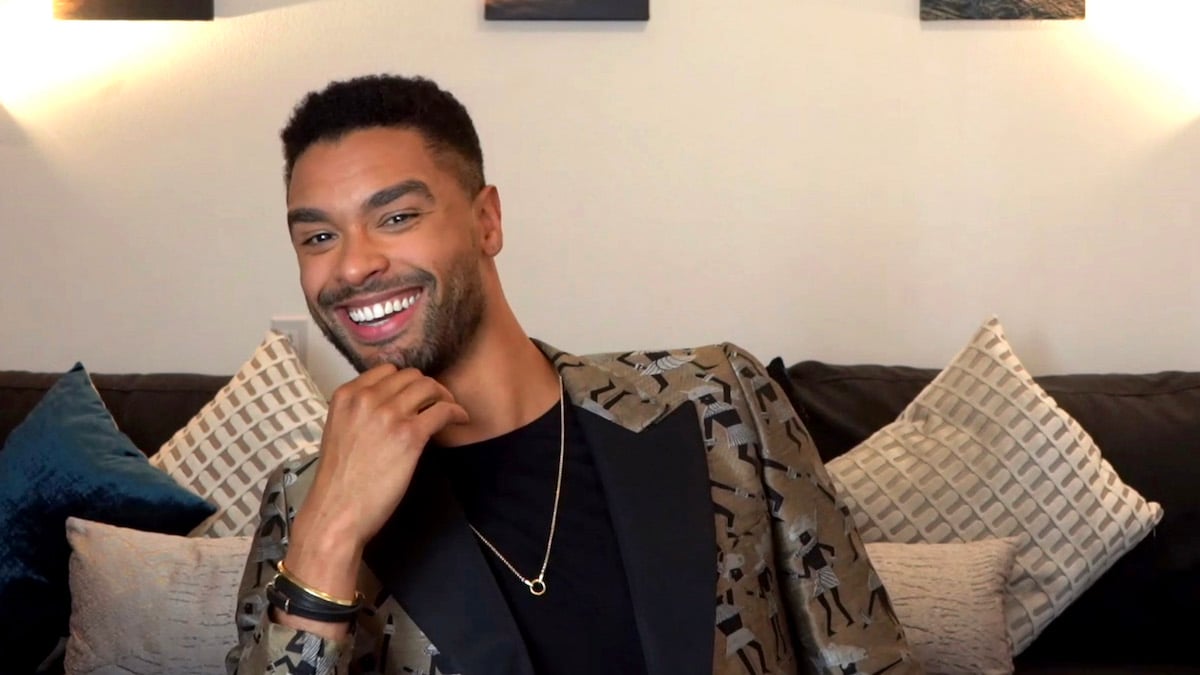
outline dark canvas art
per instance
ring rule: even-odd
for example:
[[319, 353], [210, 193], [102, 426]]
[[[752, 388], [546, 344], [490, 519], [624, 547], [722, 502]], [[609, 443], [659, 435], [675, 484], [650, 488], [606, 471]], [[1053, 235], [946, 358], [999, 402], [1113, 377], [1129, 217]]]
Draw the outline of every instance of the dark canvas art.
[[921, 20], [994, 19], [1084, 19], [1086, 0], [921, 0]]
[[214, 20], [214, 0], [53, 0], [53, 10], [55, 19], [88, 20]]
[[485, 9], [485, 18], [489, 20], [637, 20], [644, 21], [649, 19], [649, 0], [486, 0]]

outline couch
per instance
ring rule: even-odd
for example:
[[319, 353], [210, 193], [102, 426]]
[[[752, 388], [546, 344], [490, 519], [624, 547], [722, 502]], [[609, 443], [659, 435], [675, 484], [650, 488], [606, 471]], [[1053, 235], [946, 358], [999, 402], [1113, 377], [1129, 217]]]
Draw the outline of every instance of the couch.
[[328, 403], [286, 335], [269, 330], [232, 376], [185, 373], [93, 374], [80, 362], [64, 373], [0, 372], [0, 542], [0, 650], [6, 655], [0, 673], [17, 675], [68, 669], [77, 673], [154, 672], [224, 673], [224, 658], [236, 636], [232, 618], [266, 479], [281, 463], [318, 453]]
[[[1163, 674], [1200, 674], [1200, 647], [1194, 642], [1200, 614], [1200, 372], [1165, 372], [1149, 374], [1075, 374], [1038, 376], [1034, 379], [1095, 439], [1104, 456], [1126, 483], [1163, 506], [1164, 516], [1154, 532], [1115, 563], [1034, 641], [1016, 660], [1016, 673]], [[783, 387], [808, 428], [823, 459], [828, 461], [849, 451], [894, 419], [940, 372], [936, 369], [862, 364], [839, 365], [809, 360], [791, 364], [775, 359], [769, 363], [769, 372]]]
[[[1017, 674], [1063, 673], [1148, 673], [1200, 675], [1197, 647], [1191, 642], [1200, 609], [1200, 457], [1200, 373], [1168, 372], [1152, 374], [1081, 374], [1038, 377], [1038, 382], [1093, 435], [1107, 458], [1128, 483], [1163, 506], [1165, 515], [1155, 532], [1118, 561], [1016, 659]], [[778, 357], [769, 363], [769, 372], [781, 386], [807, 426], [824, 460], [842, 455], [892, 420], [937, 374], [938, 370], [876, 365], [836, 365], [810, 360], [787, 365]], [[148, 456], [154, 453], [229, 381], [229, 377], [180, 373], [93, 375], [93, 381], [121, 430]], [[0, 447], [59, 374], [0, 371]]]
[[[153, 455], [175, 432], [186, 424], [230, 380], [229, 376], [182, 373], [154, 373], [150, 374], [92, 374], [92, 380], [118, 426], [146, 456]], [[13, 429], [24, 419], [52, 385], [61, 377], [61, 373], [49, 373], [18, 371], [0, 371], [0, 447]]]
[[[120, 430], [147, 456], [151, 456], [211, 400], [228, 381], [230, 377], [187, 373], [154, 373], [146, 374], [91, 375], [92, 382]], [[25, 418], [63, 373], [0, 371], [0, 449], [11, 433]], [[60, 643], [38, 672], [59, 673], [63, 670], [64, 644]], [[14, 667], [22, 661], [10, 659], [8, 667]], [[22, 664], [17, 671], [23, 674], [27, 666]], [[1, 667], [0, 672], [10, 672]], [[39, 648], [38, 654], [46, 653]]]

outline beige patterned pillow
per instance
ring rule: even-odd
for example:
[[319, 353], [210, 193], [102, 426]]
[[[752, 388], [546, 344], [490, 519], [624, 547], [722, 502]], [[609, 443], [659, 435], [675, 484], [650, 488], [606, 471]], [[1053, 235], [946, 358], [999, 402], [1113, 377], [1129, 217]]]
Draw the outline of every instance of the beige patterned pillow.
[[70, 517], [66, 524], [67, 538], [72, 548], [69, 576], [72, 608], [65, 660], [65, 675], [97, 675], [113, 673], [169, 673], [173, 675], [225, 675], [225, 656], [237, 639], [233, 619], [237, 604], [237, 592], [250, 547], [250, 537], [182, 537], [134, 530]]
[[262, 489], [269, 474], [287, 459], [317, 453], [328, 405], [289, 341], [277, 332], [271, 331], [225, 387], [149, 459], [151, 463], [217, 506], [219, 510], [192, 533], [210, 536], [251, 535], [257, 524]]
[[1010, 675], [1013, 671], [1013, 654], [1004, 614], [1004, 592], [1013, 566], [1016, 538], [1005, 538], [966, 543], [912, 544], [878, 542], [865, 544], [867, 555], [881, 580], [916, 658], [928, 675]]
[[1019, 538], [1014, 574], [1009, 583], [1006, 612], [1015, 653], [1020, 653], [1057, 616], [1117, 560], [1149, 533], [1162, 517], [1162, 510], [1123, 482], [1090, 437], [1028, 374], [1007, 343], [999, 320], [994, 317], [984, 324], [972, 340], [893, 422], [827, 466], [856, 521], [864, 541], [920, 542], [943, 543], [1015, 536]]

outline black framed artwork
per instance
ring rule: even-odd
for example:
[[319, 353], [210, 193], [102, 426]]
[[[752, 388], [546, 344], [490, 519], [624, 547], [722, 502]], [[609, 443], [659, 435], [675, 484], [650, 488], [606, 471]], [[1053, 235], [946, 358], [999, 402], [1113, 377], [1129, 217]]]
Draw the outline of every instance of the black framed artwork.
[[214, 20], [214, 0], [53, 0], [53, 14], [56, 19], [77, 20]]
[[945, 20], [1063, 19], [1084, 19], [1086, 0], [921, 0], [921, 20]]
[[490, 20], [586, 20], [609, 21], [645, 21], [649, 19], [649, 0], [485, 0], [485, 19]]

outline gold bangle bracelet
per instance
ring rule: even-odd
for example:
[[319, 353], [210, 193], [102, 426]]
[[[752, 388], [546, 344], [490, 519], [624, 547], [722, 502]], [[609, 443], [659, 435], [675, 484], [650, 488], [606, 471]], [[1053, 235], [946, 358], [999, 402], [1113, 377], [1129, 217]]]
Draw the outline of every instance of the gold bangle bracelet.
[[356, 592], [354, 599], [348, 600], [335, 597], [314, 588], [310, 585], [297, 578], [296, 576], [286, 569], [283, 560], [279, 560], [276, 567], [278, 573], [296, 586], [304, 591], [325, 601], [346, 607], [353, 607], [361, 601], [362, 597], [361, 593]]

